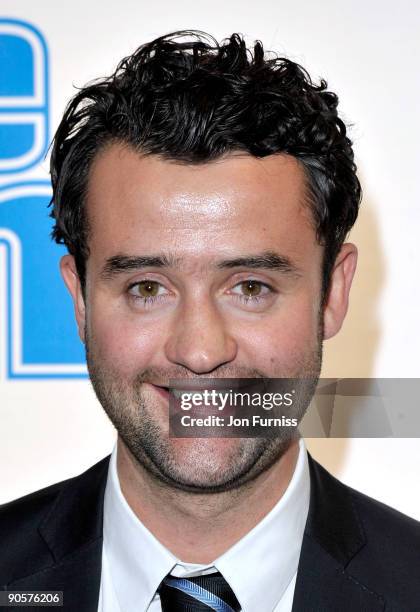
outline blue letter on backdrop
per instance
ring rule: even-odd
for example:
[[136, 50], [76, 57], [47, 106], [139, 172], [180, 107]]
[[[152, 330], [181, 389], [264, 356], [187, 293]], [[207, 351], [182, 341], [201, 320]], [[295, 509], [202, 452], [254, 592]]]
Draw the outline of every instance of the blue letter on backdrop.
[[66, 250], [52, 242], [50, 236], [52, 224], [47, 207], [51, 197], [51, 187], [48, 179], [28, 179], [26, 174], [45, 174], [45, 170], [37, 173], [48, 149], [48, 56], [46, 44], [41, 34], [31, 24], [11, 19], [0, 19], [0, 378], [26, 378], [87, 376], [83, 347], [77, 335], [71, 301], [59, 273], [58, 261]]

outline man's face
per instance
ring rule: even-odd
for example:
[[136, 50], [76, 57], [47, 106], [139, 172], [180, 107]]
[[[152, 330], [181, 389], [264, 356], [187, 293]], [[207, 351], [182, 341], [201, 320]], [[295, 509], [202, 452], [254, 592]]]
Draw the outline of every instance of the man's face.
[[71, 256], [63, 257], [62, 272], [75, 301], [80, 336], [86, 344], [89, 373], [98, 398], [133, 456], [154, 476], [172, 486], [193, 491], [225, 490], [255, 478], [283, 454], [289, 442], [285, 439], [237, 438], [178, 439], [168, 437], [168, 395], [161, 387], [169, 386], [169, 379], [288, 377], [319, 376], [323, 322], [321, 310], [321, 277], [323, 248], [317, 243], [310, 210], [305, 203], [303, 171], [295, 159], [284, 154], [257, 159], [248, 155], [233, 155], [202, 165], [184, 165], [162, 160], [155, 156], [143, 157], [126, 146], [112, 144], [97, 157], [90, 172], [87, 200], [87, 208], [91, 229], [84, 302]]

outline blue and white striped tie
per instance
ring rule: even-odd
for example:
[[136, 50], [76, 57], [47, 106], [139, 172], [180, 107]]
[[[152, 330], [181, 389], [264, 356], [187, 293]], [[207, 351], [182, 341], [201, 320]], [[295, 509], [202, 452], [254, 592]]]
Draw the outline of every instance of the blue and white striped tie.
[[159, 588], [159, 593], [161, 598], [162, 612], [208, 612], [212, 610], [216, 612], [239, 612], [241, 609], [239, 603], [230, 587], [222, 575], [218, 572], [216, 573], [187, 578], [179, 578], [169, 575], [163, 580]]

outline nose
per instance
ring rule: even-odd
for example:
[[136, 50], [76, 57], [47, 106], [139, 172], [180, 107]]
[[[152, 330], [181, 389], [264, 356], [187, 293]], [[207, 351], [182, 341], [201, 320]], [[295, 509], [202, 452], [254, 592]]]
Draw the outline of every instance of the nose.
[[197, 374], [203, 375], [211, 372], [222, 365], [233, 361], [237, 354], [237, 344], [227, 328], [226, 322], [214, 304], [205, 298], [201, 300], [194, 299], [184, 303], [173, 322], [172, 332], [165, 345], [165, 352], [168, 360], [184, 367]]

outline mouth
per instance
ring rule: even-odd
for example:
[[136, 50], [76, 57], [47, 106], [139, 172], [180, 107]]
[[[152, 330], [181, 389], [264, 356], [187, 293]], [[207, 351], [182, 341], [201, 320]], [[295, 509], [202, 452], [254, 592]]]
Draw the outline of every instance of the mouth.
[[189, 389], [177, 389], [170, 387], [163, 386], [150, 383], [150, 385], [164, 400], [166, 408], [170, 412], [168, 413], [170, 422], [172, 418], [179, 419], [181, 415], [189, 414], [193, 413], [195, 417], [206, 417], [209, 413], [209, 407], [204, 405], [197, 407], [195, 405], [193, 410], [186, 410], [183, 402], [183, 398], [188, 397], [193, 393], [199, 393], [197, 387], [193, 392]]
[[169, 387], [157, 385], [150, 383], [153, 388], [163, 397], [169, 401], [170, 398], [176, 405], [180, 402], [183, 397], [190, 397], [191, 395], [205, 397], [206, 392], [209, 392], [208, 387], [204, 387], [198, 388], [199, 387], [189, 388], [179, 388]]
[[203, 398], [211, 395], [213, 390], [217, 393], [231, 391], [231, 387], [218, 388], [211, 386], [200, 386], [190, 387], [185, 386], [181, 388], [179, 387], [170, 387], [157, 385], [150, 383], [152, 387], [154, 387], [158, 393], [167, 399], [171, 398], [178, 401], [185, 397], [189, 398], [193, 395], [198, 398], [199, 397]]
[[232, 386], [217, 387], [214, 385], [198, 386], [194, 386], [185, 385], [181, 388], [170, 387], [149, 383], [165, 401], [166, 406], [169, 407], [169, 411], [170, 415], [188, 414], [197, 417], [205, 417], [210, 414], [214, 414], [224, 416], [236, 415], [238, 407], [228, 401], [225, 402], [223, 409], [219, 407], [217, 397], [220, 392], [223, 395], [232, 390]]
[[150, 383], [150, 384], [162, 397], [168, 401], [169, 401], [170, 395], [170, 391], [168, 387], [160, 386]]

